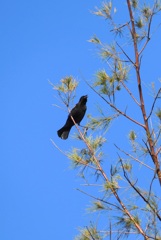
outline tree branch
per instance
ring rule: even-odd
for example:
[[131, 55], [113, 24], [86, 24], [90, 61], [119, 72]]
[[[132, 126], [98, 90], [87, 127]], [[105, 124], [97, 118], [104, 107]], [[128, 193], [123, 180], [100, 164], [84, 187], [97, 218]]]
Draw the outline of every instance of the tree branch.
[[136, 99], [129, 89], [123, 81], [121, 81], [121, 83], [127, 91], [132, 98], [139, 107], [140, 107], [140, 104]]
[[127, 3], [129, 11], [130, 18], [132, 26], [132, 36], [134, 48], [135, 58], [135, 66], [137, 81], [139, 95], [140, 101], [140, 106], [144, 121], [145, 126], [144, 130], [145, 129], [150, 150], [150, 155], [152, 159], [154, 164], [155, 164], [156, 170], [159, 180], [160, 186], [161, 184], [161, 173], [160, 166], [157, 155], [156, 155], [154, 147], [154, 142], [151, 136], [149, 125], [147, 118], [146, 112], [143, 95], [142, 87], [141, 83], [140, 68], [139, 56], [138, 51], [137, 40], [137, 36], [135, 28], [135, 24], [130, 0], [127, 0]]
[[114, 204], [100, 198], [94, 196], [90, 194], [85, 192], [85, 191], [79, 189], [75, 189], [86, 195], [96, 200], [106, 204], [114, 207], [118, 210], [123, 211], [122, 208], [121, 208], [118, 206]]
[[126, 53], [120, 45], [116, 42], [116, 43], [123, 53], [132, 64], [135, 65], [135, 64], [131, 59]]
[[150, 33], [152, 21], [154, 13], [155, 5], [154, 3], [152, 14], [151, 14], [148, 26], [147, 39], [144, 45], [140, 51], [139, 54], [140, 56], [142, 52], [143, 52], [147, 45], [150, 40]]
[[151, 110], [148, 117], [147, 118], [147, 122], [150, 117], [153, 111], [156, 101], [157, 100], [159, 95], [161, 92], [161, 87], [158, 91], [158, 92], [155, 97], [154, 101], [152, 105]]
[[154, 214], [156, 214], [156, 215], [161, 222], [161, 217], [156, 210], [150, 203], [149, 200], [148, 200], [144, 197], [145, 196], [141, 194], [141, 193], [130, 180], [128, 177], [128, 176], [124, 168], [121, 157], [120, 160], [122, 167], [124, 175], [124, 176], [130, 185], [135, 191], [136, 192], [137, 192], [139, 196], [143, 199], [144, 203], [145, 201], [147, 205], [148, 203], [149, 208], [150, 207]]
[[146, 166], [148, 168], [153, 171], [154, 171], [156, 170], [152, 168], [143, 162], [136, 158], [130, 154], [126, 152], [120, 148], [115, 144], [114, 144], [117, 149], [122, 152], [127, 156], [136, 161], [142, 165]]
[[125, 113], [123, 112], [110, 102], [107, 100], [99, 93], [88, 83], [86, 82], [89, 87], [98, 95], [109, 105], [114, 109], [120, 114], [125, 117], [129, 120], [142, 127], [145, 128], [145, 125], [142, 124], [129, 116]]

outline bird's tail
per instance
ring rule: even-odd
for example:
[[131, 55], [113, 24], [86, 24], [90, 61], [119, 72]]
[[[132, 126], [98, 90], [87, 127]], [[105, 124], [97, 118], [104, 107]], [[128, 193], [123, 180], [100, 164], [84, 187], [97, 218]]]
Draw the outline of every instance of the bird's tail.
[[69, 133], [71, 129], [71, 127], [64, 127], [66, 126], [63, 127], [57, 131], [58, 136], [63, 139], [64, 139], [64, 140], [68, 138]]

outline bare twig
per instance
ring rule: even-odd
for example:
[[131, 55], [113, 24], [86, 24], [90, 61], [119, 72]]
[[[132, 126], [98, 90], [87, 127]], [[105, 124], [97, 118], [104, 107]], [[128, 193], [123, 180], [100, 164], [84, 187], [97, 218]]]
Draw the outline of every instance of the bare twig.
[[55, 147], [64, 155], [67, 157], [69, 156], [61, 149], [60, 149], [52, 139], [51, 138], [50, 140]]
[[127, 58], [133, 65], [134, 67], [135, 64], [128, 55], [118, 43], [116, 41], [116, 43], [123, 53]]
[[[156, 168], [155, 171], [157, 174], [161, 185], [161, 174], [159, 166], [160, 167], [158, 160], [157, 158], [157, 162], [155, 165]], [[153, 153], [152, 154], [150, 147], [152, 146], [149, 147], [147, 143], [143, 140], [143, 141], [146, 146], [150, 156], [151, 156], [152, 160], [154, 157], [156, 160], [157, 156], [156, 152], [155, 155], [156, 156], [152, 155]], [[155, 161], [154, 162], [155, 164]]]
[[161, 147], [160, 146], [156, 153], [158, 155], [161, 151]]
[[110, 232], [109, 230], [110, 236], [110, 240], [112, 240], [112, 232], [111, 221], [110, 223]]
[[156, 172], [155, 172], [151, 182], [150, 185], [148, 197], [148, 201], [149, 201], [152, 189], [152, 185], [154, 181], [154, 180], [156, 177]]
[[121, 81], [121, 83], [127, 91], [132, 98], [139, 107], [140, 105], [140, 104], [136, 99], [132, 93], [123, 81]]
[[161, 88], [160, 88], [157, 93], [154, 100], [152, 105], [151, 110], [148, 117], [147, 118], [147, 122], [150, 117], [153, 111], [156, 101], [157, 100], [159, 95], [161, 92]]

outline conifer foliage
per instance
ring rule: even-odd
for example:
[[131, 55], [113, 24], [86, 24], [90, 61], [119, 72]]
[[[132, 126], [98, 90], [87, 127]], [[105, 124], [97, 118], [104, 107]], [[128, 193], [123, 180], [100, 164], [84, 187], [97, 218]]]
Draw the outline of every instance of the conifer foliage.
[[[108, 29], [108, 34], [113, 36], [112, 43], [105, 42], [96, 35], [89, 40], [93, 44], [95, 44], [103, 63], [104, 69], [96, 71], [94, 80], [90, 82], [86, 82], [87, 85], [100, 100], [100, 105], [105, 106], [99, 112], [97, 117], [93, 116], [91, 109], [86, 126], [82, 127], [75, 124], [75, 138], [79, 144], [66, 154], [71, 161], [74, 168], [78, 170], [80, 176], [85, 184], [84, 188], [80, 186], [79, 191], [87, 196], [93, 203], [90, 210], [99, 216], [99, 220], [92, 215], [89, 225], [81, 228], [76, 240], [87, 240], [120, 239], [126, 238], [131, 239], [152, 239], [161, 240], [161, 168], [160, 164], [161, 160], [161, 112], [160, 103], [161, 91], [160, 84], [158, 79], [153, 79], [151, 85], [150, 89], [146, 86], [145, 73], [141, 70], [144, 65], [144, 57], [147, 47], [150, 47], [151, 41], [153, 34], [157, 35], [158, 26], [154, 20], [159, 14], [161, 7], [159, 1], [150, 1], [126, 0], [121, 2], [126, 14], [122, 23], [118, 15], [120, 11], [118, 1], [109, 1], [100, 3], [100, 6], [96, 7], [92, 13], [99, 17], [106, 22]], [[70, 104], [73, 100], [76, 91], [79, 86], [77, 81], [71, 76], [62, 79], [59, 85], [54, 87], [63, 103], [70, 113]], [[151, 66], [146, 66], [155, 72], [155, 59], [151, 59]], [[120, 133], [123, 128], [126, 136], [121, 137]], [[114, 142], [110, 143], [111, 135]], [[126, 126], [130, 126], [127, 133]]]

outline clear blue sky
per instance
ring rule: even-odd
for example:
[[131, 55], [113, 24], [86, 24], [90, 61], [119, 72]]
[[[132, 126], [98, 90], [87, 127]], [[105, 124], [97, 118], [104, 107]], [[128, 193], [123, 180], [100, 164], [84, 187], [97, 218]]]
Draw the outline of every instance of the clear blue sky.
[[[108, 41], [108, 32], [103, 21], [90, 13], [98, 1], [76, 1], [72, 0], [64, 1], [43, 0], [15, 1], [8, 0], [1, 2], [0, 13], [0, 53], [0, 92], [1, 114], [0, 147], [0, 240], [35, 240], [72, 239], [76, 235], [78, 226], [85, 226], [89, 221], [89, 217], [85, 210], [91, 200], [74, 189], [79, 187], [80, 182], [77, 177], [77, 172], [70, 169], [70, 162], [50, 143], [50, 137], [64, 150], [71, 149], [74, 140], [70, 138], [67, 142], [58, 139], [56, 132], [64, 122], [65, 113], [51, 105], [59, 101], [55, 98], [56, 94], [49, 85], [48, 80], [56, 84], [63, 77], [67, 75], [73, 75], [80, 81], [76, 101], [84, 94], [89, 94], [88, 113], [92, 113], [92, 109], [97, 105], [99, 100], [83, 82], [81, 78], [91, 79], [96, 71], [102, 67], [94, 47], [87, 40], [95, 34]], [[161, 51], [160, 40], [154, 39], [151, 48], [147, 49], [147, 63], [149, 64], [153, 55], [159, 60], [152, 68], [156, 67], [155, 76], [151, 74], [150, 67], [143, 66], [149, 81], [155, 81], [161, 76], [160, 69], [160, 55]], [[158, 29], [158, 37], [161, 32]]]

